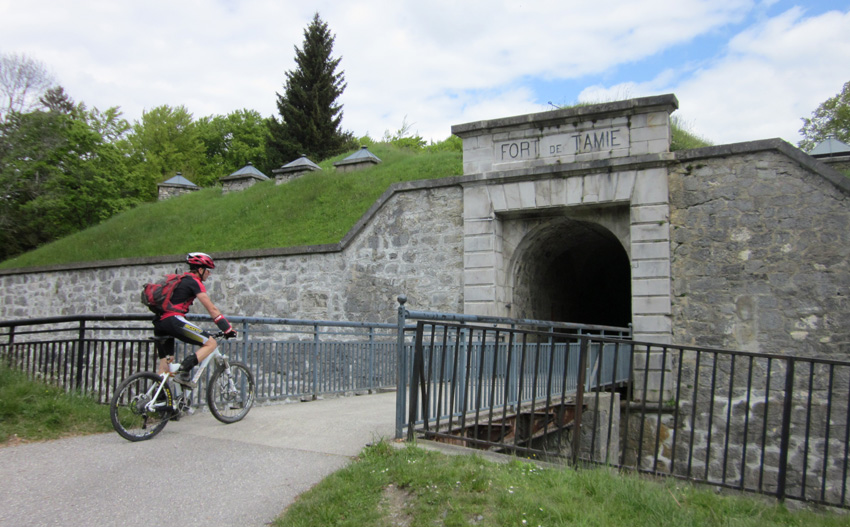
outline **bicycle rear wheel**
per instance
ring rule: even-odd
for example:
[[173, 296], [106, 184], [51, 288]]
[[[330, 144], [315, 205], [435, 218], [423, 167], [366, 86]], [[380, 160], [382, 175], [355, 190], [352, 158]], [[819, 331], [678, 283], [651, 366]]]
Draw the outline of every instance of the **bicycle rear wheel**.
[[229, 368], [219, 368], [215, 371], [210, 379], [207, 394], [208, 407], [215, 418], [226, 424], [237, 422], [245, 417], [253, 405], [255, 396], [255, 389], [254, 378], [247, 366], [239, 362], [230, 362]]
[[171, 408], [172, 394], [168, 385], [164, 386], [158, 396], [154, 409], [146, 408], [162, 380], [158, 375], [150, 372], [141, 372], [132, 375], [123, 381], [117, 389], [110, 403], [110, 417], [114, 428], [123, 438], [134, 442], [150, 439], [160, 432], [166, 425], [172, 413]]

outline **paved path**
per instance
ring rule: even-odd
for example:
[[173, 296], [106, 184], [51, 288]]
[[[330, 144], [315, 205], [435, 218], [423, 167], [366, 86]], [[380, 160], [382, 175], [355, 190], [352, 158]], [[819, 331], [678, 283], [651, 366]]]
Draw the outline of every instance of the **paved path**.
[[199, 526], [264, 526], [273, 520], [299, 495], [331, 473], [345, 466], [367, 443], [394, 436], [395, 392], [301, 403], [255, 407], [242, 422], [223, 426], [206, 411], [170, 424], [155, 439], [133, 444], [112, 433], [0, 448], [0, 526], [64, 526], [121, 525], [126, 527], [160, 525]]

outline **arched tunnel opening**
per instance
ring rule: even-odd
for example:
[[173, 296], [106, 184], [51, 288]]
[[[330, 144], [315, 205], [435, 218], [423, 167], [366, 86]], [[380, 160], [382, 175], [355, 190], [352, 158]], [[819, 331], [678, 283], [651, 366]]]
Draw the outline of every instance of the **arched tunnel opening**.
[[520, 309], [514, 312], [534, 319], [626, 327], [631, 323], [631, 278], [629, 258], [622, 244], [612, 232], [597, 223], [586, 221], [564, 219], [542, 228], [531, 236], [522, 254], [515, 278], [514, 302]]

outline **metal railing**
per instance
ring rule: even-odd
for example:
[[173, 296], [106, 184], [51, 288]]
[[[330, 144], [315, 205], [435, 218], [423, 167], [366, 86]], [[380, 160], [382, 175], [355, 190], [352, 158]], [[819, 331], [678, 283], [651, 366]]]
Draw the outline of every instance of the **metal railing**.
[[[222, 352], [248, 365], [255, 377], [258, 401], [268, 401], [317, 397], [321, 395], [394, 388], [396, 383], [396, 326], [391, 324], [344, 322], [233, 316], [229, 319], [240, 332], [239, 339], [219, 342]], [[108, 402], [117, 385], [125, 378], [136, 371], [155, 369], [157, 360], [152, 337], [152, 315], [84, 315], [0, 322], [0, 357], [32, 378], [38, 378], [91, 395], [100, 402]], [[179, 362], [190, 346], [178, 341], [175, 356]], [[208, 316], [188, 315], [189, 320], [210, 321]], [[203, 404], [203, 397], [195, 397], [196, 404]]]
[[397, 430], [407, 427], [408, 437], [417, 436], [470, 447], [578, 464], [601, 464], [661, 476], [669, 476], [720, 487], [840, 507], [850, 508], [850, 362], [824, 359], [639, 342], [628, 339], [488, 325], [435, 321], [426, 316], [407, 332], [412, 356], [407, 412]]
[[[404, 437], [406, 428], [409, 429], [409, 423], [407, 394], [410, 379], [413, 374], [412, 358], [414, 350], [413, 341], [419, 333], [419, 325], [413, 325], [410, 321], [425, 321], [434, 322], [429, 326], [433, 332], [448, 323], [465, 324], [486, 324], [491, 328], [502, 328], [513, 330], [524, 328], [530, 331], [541, 333], [537, 338], [544, 342], [551, 338], [559, 338], [565, 335], [580, 335], [587, 334], [616, 337], [623, 339], [631, 338], [631, 328], [526, 319], [514, 319], [503, 317], [472, 315], [452, 313], [409, 310], [406, 306], [407, 298], [404, 294], [398, 297], [399, 304], [397, 325], [398, 337], [397, 343], [399, 372], [397, 383], [396, 428], [395, 435], [397, 439]], [[495, 344], [479, 338], [472, 334], [464, 332], [462, 326], [455, 326], [460, 328], [452, 338], [460, 346], [444, 348], [450, 352], [455, 349], [461, 354], [466, 353], [465, 343], [469, 340], [469, 348], [480, 347], [485, 350], [490, 346], [503, 346], [498, 337]], [[469, 368], [464, 371], [470, 374], [479, 362], [472, 361]], [[504, 362], [503, 354], [497, 353], [493, 355], [491, 350], [491, 356]], [[490, 335], [509, 335], [509, 330], [501, 333], [490, 333]], [[505, 390], [517, 390], [517, 386], [512, 387], [508, 386]], [[620, 364], [620, 376], [626, 365]], [[460, 379], [464, 378], [465, 374], [454, 377]], [[490, 364], [482, 355], [485, 364]], [[473, 380], [477, 379], [477, 375], [472, 375]], [[527, 383], [525, 389], [531, 389]]]

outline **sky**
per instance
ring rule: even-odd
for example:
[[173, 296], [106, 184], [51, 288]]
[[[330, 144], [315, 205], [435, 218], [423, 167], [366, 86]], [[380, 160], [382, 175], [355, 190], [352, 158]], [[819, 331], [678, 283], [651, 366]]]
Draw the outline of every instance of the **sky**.
[[197, 118], [248, 109], [267, 117], [277, 114], [277, 93], [284, 93], [285, 73], [295, 68], [294, 47], [303, 48], [304, 31], [317, 11], [335, 37], [332, 56], [339, 59], [347, 86], [339, 100], [343, 107], [342, 130], [378, 139], [403, 128], [432, 142], [449, 137], [452, 125], [544, 111], [581, 102], [599, 102], [672, 93], [680, 103], [675, 115], [685, 128], [717, 145], [778, 137], [797, 145], [803, 119], [850, 81], [850, 0], [521, 0], [393, 0], [297, 1], [291, 0], [26, 0], [0, 0], [0, 54], [23, 54], [42, 63], [74, 101], [104, 110], [117, 105], [131, 124], [158, 105], [183, 106]]

